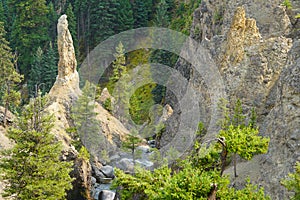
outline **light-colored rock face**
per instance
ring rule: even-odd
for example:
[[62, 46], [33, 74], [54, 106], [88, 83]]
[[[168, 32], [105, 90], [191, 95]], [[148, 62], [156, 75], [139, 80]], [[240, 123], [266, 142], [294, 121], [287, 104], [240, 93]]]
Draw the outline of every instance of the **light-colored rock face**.
[[63, 15], [59, 18], [57, 26], [58, 36], [57, 40], [59, 57], [58, 70], [58, 75], [56, 81], [50, 91], [49, 96], [53, 99], [59, 99], [63, 101], [63, 103], [71, 103], [76, 100], [78, 96], [81, 92], [79, 88], [79, 77], [78, 73], [76, 69], [77, 65], [73, 43], [71, 35], [68, 29], [67, 15]]
[[238, 7], [233, 17], [231, 25], [229, 30], [227, 34], [226, 50], [225, 51], [222, 63], [222, 70], [226, 69], [228, 66], [237, 64], [244, 60], [245, 51], [245, 47], [253, 45], [259, 42], [261, 36], [256, 25], [256, 21], [254, 19], [246, 18], [246, 16], [245, 9], [242, 7]]
[[[230, 1], [226, 0], [203, 0], [199, 8], [195, 11], [193, 23], [191, 30], [191, 37], [204, 45], [210, 52], [221, 73], [226, 89], [227, 95], [232, 106], [237, 98], [241, 99], [247, 116], [251, 107], [255, 107], [257, 112], [261, 134], [271, 138], [268, 154], [256, 156], [250, 163], [241, 161], [238, 165], [238, 178], [234, 180], [236, 187], [249, 176], [254, 182], [265, 187], [265, 191], [270, 194], [272, 199], [285, 199], [288, 195], [287, 190], [280, 184], [280, 180], [293, 170], [294, 161], [300, 160], [299, 126], [300, 122], [300, 97], [299, 90], [300, 82], [299, 77], [300, 62], [299, 58], [300, 46], [300, 41], [296, 41], [299, 36], [290, 37], [295, 31], [291, 28], [293, 19], [288, 17], [285, 8], [281, 5], [282, 1], [278, 0], [273, 1], [247, 0]], [[180, 71], [198, 91], [204, 95], [204, 101], [198, 101], [204, 107], [209, 108], [211, 104], [209, 96], [205, 96], [208, 88], [203, 81], [200, 74], [193, 73], [193, 68], [183, 60], [179, 60], [174, 68]], [[172, 136], [171, 133], [176, 130], [180, 113], [172, 103], [173, 99], [171, 95], [168, 102], [175, 109], [167, 128], [167, 132], [162, 138], [164, 146]], [[202, 121], [207, 125], [212, 114], [209, 109], [203, 110], [200, 115], [208, 116]], [[206, 136], [213, 137], [212, 133], [208, 132]], [[296, 3], [292, 9], [300, 9], [300, 5], [296, 8]], [[227, 173], [231, 173], [233, 169], [228, 169]], [[296, 22], [293, 22], [296, 30]]]
[[67, 17], [66, 15], [62, 15], [58, 20], [57, 28], [58, 34], [58, 42], [57, 40], [59, 56], [58, 71], [58, 78], [62, 79], [66, 77], [70, 76], [75, 72], [77, 65], [73, 43], [72, 37], [68, 28], [68, 24]]

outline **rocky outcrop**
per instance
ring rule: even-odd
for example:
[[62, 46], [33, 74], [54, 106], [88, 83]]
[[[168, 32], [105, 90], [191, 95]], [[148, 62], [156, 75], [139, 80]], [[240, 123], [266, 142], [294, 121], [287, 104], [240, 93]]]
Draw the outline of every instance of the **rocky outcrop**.
[[[257, 156], [250, 162], [239, 162], [238, 167], [239, 177], [233, 181], [237, 188], [248, 175], [256, 183], [265, 187], [265, 191], [274, 199], [285, 199], [288, 195], [286, 189], [280, 185], [280, 180], [293, 170], [293, 166], [299, 158], [300, 147], [299, 140], [299, 68], [299, 42], [294, 32], [297, 23], [292, 18], [280, 0], [272, 1], [259, 1], [241, 0], [237, 1], [203, 0], [199, 8], [195, 11], [193, 23], [191, 30], [191, 37], [203, 45], [210, 53], [221, 74], [231, 106], [237, 98], [241, 99], [246, 116], [252, 107], [256, 108], [260, 129], [260, 133], [271, 138], [268, 154]], [[199, 91], [199, 104], [203, 106], [200, 115], [204, 116], [203, 123], [208, 126], [212, 112], [208, 109], [212, 104], [208, 91], [209, 86], [203, 80], [200, 74], [195, 73], [194, 67], [182, 59], [179, 59], [174, 68], [181, 72], [193, 87]], [[176, 107], [176, 101], [173, 96], [169, 94], [166, 101], [174, 107], [174, 112], [169, 121], [166, 132], [162, 137], [162, 145], [167, 144], [175, 130], [181, 113]], [[208, 131], [205, 137], [210, 138], [216, 134]], [[231, 173], [232, 169], [228, 169], [226, 173]], [[294, 4], [293, 10], [297, 10]]]
[[57, 27], [58, 35], [58, 41], [57, 39], [59, 57], [58, 70], [58, 75], [56, 81], [50, 91], [49, 94], [50, 97], [62, 100], [71, 103], [80, 95], [79, 82], [79, 76], [77, 70], [76, 71], [77, 64], [73, 42], [71, 35], [68, 29], [67, 15], [63, 15], [59, 18]]
[[[73, 43], [71, 35], [68, 29], [67, 15], [63, 15], [59, 18], [57, 27], [58, 33], [58, 50], [59, 54], [58, 73], [57, 79], [49, 93], [50, 103], [47, 109], [48, 112], [54, 115], [54, 126], [52, 131], [58, 141], [62, 141], [64, 149], [63, 160], [70, 160], [74, 161], [74, 170], [72, 171], [72, 175], [75, 179], [73, 183], [73, 190], [68, 193], [68, 199], [89, 199], [91, 189], [92, 177], [92, 169], [90, 163], [78, 157], [78, 153], [72, 145], [73, 138], [66, 132], [66, 129], [74, 126], [73, 122], [71, 119], [71, 108], [81, 94], [81, 91], [79, 87], [79, 76], [76, 69], [77, 65]], [[92, 147], [98, 151], [94, 156], [101, 158], [101, 151], [105, 149], [108, 153], [108, 156], [117, 150], [121, 143], [120, 142], [123, 137], [128, 134], [128, 130], [114, 117], [100, 105], [96, 103], [95, 111], [97, 114], [96, 119], [100, 121], [101, 129], [99, 132], [99, 137], [105, 136], [106, 145], [100, 144], [96, 144], [100, 146]]]

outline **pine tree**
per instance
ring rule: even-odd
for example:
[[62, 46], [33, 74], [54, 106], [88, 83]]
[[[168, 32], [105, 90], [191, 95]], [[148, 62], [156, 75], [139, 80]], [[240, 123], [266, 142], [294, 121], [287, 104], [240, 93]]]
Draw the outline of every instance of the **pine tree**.
[[23, 77], [16, 72], [18, 71], [15, 70], [13, 62], [12, 63], [13, 57], [9, 44], [6, 40], [5, 37], [6, 32], [5, 31], [3, 22], [0, 22], [0, 55], [1, 59], [0, 66], [1, 69], [0, 74], [0, 84], [3, 95], [1, 100], [4, 105], [5, 109], [4, 113], [4, 117], [3, 121], [5, 126], [6, 124], [6, 118], [7, 112], [10, 106], [15, 105], [15, 106], [19, 104], [21, 98], [20, 93], [16, 90], [16, 86], [20, 83]]
[[119, 0], [119, 3], [117, 11], [116, 26], [116, 33], [119, 33], [123, 31], [129, 30], [133, 28], [134, 21], [133, 16], [133, 12], [131, 4], [129, 0]]
[[73, 7], [71, 3], [69, 3], [65, 13], [66, 13], [68, 20], [68, 27], [72, 37], [75, 50], [76, 55], [78, 55], [78, 45], [77, 34], [76, 27], [77, 29], [76, 23], [76, 19], [73, 11]]
[[23, 1], [15, 0], [10, 0], [10, 6], [14, 7], [16, 17], [13, 24], [11, 36], [12, 38], [12, 46], [14, 50], [18, 53], [18, 65], [20, 68], [21, 73], [25, 75], [25, 79], [27, 80], [31, 69], [31, 64], [33, 60], [32, 53], [37, 51], [38, 47], [44, 48], [46, 44], [50, 39], [48, 33], [49, 21], [47, 17], [49, 11], [45, 0], [38, 0], [40, 1], [32, 0], [27, 0]]
[[159, 27], [168, 27], [170, 22], [168, 11], [168, 5], [165, 0], [160, 0], [159, 4], [158, 4], [156, 12], [155, 25]]
[[58, 54], [56, 50], [57, 50], [57, 48], [53, 48], [51, 41], [49, 44], [49, 47], [43, 57], [43, 69], [42, 73], [43, 75], [42, 80], [45, 85], [44, 84], [43, 90], [44, 88], [43, 94], [48, 93], [56, 80], [57, 72]]
[[2, 0], [0, 2], [0, 21], [4, 23], [4, 26], [7, 22], [6, 21], [6, 17], [4, 12], [4, 8]]
[[151, 7], [152, 1], [148, 0], [135, 0], [133, 4], [133, 8], [134, 24], [134, 28], [146, 27], [147, 26], [149, 21], [150, 21], [150, 17]]
[[49, 22], [49, 26], [48, 30], [50, 39], [53, 44], [56, 40], [57, 36], [57, 24], [58, 16], [55, 10], [54, 6], [52, 2], [50, 2], [47, 7], [48, 7], [49, 12], [48, 15]]
[[122, 143], [122, 148], [129, 150], [131, 152], [133, 160], [133, 164], [135, 165], [136, 155], [136, 149], [138, 146], [142, 141], [142, 139], [137, 136], [137, 131], [132, 131], [132, 133], [127, 135], [125, 139]]
[[104, 138], [100, 135], [101, 130], [101, 126], [100, 122], [96, 119], [97, 113], [94, 111], [95, 107], [95, 87], [90, 83], [87, 80], [84, 87], [82, 90], [82, 94], [74, 105], [71, 110], [73, 119], [76, 126], [77, 132], [83, 144], [91, 153], [95, 154], [100, 152], [99, 146], [103, 146], [104, 142]]
[[57, 71], [57, 57], [54, 49], [53, 48], [51, 42], [48, 49], [45, 53], [41, 48], [38, 48], [36, 53], [35, 53], [33, 57], [33, 61], [31, 67], [31, 71], [29, 75], [28, 85], [30, 96], [33, 97], [37, 95], [38, 90], [41, 90], [42, 94], [48, 93], [53, 85], [56, 79]]
[[111, 77], [110, 78], [110, 82], [109, 86], [112, 86], [107, 89], [113, 90], [112, 89], [112, 87], [126, 72], [126, 65], [125, 50], [123, 44], [120, 42], [116, 48], [116, 53], [114, 54], [115, 60], [113, 63], [113, 73]]
[[[243, 114], [242, 104], [240, 100], [237, 100], [233, 109], [233, 115], [234, 116], [230, 117], [230, 111], [227, 107], [227, 101], [223, 99], [219, 102], [219, 107], [222, 111], [223, 118], [221, 121], [221, 127], [222, 129], [219, 134], [221, 139], [220, 143], [222, 144], [224, 156], [226, 157], [222, 160], [227, 160], [227, 153], [233, 153], [234, 170], [234, 174], [237, 178], [236, 163], [236, 156], [237, 154], [243, 158], [248, 160], [252, 159], [253, 156], [257, 154], [262, 154], [267, 152], [270, 138], [264, 138], [258, 135], [258, 128], [254, 127], [250, 122], [246, 127], [245, 117]], [[224, 161], [223, 161], [222, 166], [223, 165], [221, 173], [222, 175], [224, 168]]]
[[115, 28], [116, 28], [116, 24], [117, 10], [119, 4], [117, 0], [100, 0], [102, 1], [95, 0], [91, 0], [90, 15], [90, 19], [89, 23], [90, 27], [89, 32], [89, 37], [90, 43], [94, 45], [93, 47], [116, 33]]
[[[40, 88], [39, 89], [37, 88], [43, 84], [44, 84], [43, 81], [43, 59], [44, 54], [42, 49], [39, 47], [36, 52], [33, 58], [31, 69], [29, 76], [28, 84], [29, 94], [32, 98], [33, 97], [37, 96], [37, 93]], [[41, 90], [44, 91], [43, 87], [42, 86]]]
[[41, 200], [47, 199], [51, 200], [60, 199], [66, 199], [66, 192], [72, 188], [72, 179], [69, 174], [72, 169], [72, 162], [60, 161], [60, 157], [62, 149], [62, 144], [54, 139], [54, 135], [50, 134], [53, 127], [53, 116], [46, 113], [45, 109], [47, 104], [47, 99], [39, 97], [31, 101], [30, 104], [23, 109], [22, 114], [18, 120], [16, 126], [8, 130], [8, 137], [14, 141], [15, 143], [14, 147], [4, 152], [4, 156], [1, 160], [0, 165], [2, 179], [8, 183], [4, 191], [4, 196], [8, 196], [13, 199], [24, 200], [32, 199]]

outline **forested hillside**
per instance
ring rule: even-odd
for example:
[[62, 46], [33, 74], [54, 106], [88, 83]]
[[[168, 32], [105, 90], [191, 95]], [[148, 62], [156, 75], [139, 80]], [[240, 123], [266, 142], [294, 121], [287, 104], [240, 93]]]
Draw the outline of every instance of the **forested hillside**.
[[300, 140], [300, 52], [300, 3], [295, 0], [256, 1], [204, 0], [0, 0], [0, 198], [24, 200], [37, 199], [99, 200], [144, 199], [176, 199], [180, 200], [205, 199], [211, 200], [222, 199], [298, 199], [300, 194], [299, 164]]

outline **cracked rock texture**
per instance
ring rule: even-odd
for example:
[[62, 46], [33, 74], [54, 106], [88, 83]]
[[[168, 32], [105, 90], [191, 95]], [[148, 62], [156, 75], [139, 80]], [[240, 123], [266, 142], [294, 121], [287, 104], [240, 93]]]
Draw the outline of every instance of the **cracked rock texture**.
[[[246, 116], [249, 116], [250, 109], [254, 107], [258, 115], [258, 121], [261, 135], [271, 137], [268, 154], [260, 155], [248, 162], [241, 160], [238, 165], [238, 178], [233, 180], [236, 187], [240, 187], [247, 176], [254, 182], [264, 187], [267, 194], [271, 195], [271, 199], [286, 199], [290, 193], [280, 184], [280, 180], [293, 170], [295, 162], [300, 160], [300, 84], [300, 56], [299, 27], [299, 22], [293, 17], [300, 9], [300, 2], [292, 1], [294, 10], [286, 10], [281, 0], [266, 1], [254, 0], [237, 0], [233, 1], [225, 0], [203, 0], [199, 8], [195, 10], [193, 22], [191, 29], [191, 37], [203, 45], [210, 53], [221, 75], [225, 87], [227, 99], [232, 107], [237, 98], [241, 99]], [[200, 74], [188, 63], [184, 59], [179, 59], [174, 68], [181, 72], [193, 87], [199, 91], [199, 105], [204, 108], [200, 114], [205, 125], [208, 126], [213, 115], [211, 107], [214, 103], [211, 98], [211, 85], [207, 85]], [[167, 101], [174, 109], [174, 113], [168, 121], [167, 130], [162, 137], [161, 144], [167, 144], [176, 132], [176, 124], [180, 123], [180, 110], [176, 109], [176, 98], [167, 92]], [[208, 130], [205, 139], [213, 139], [217, 132]], [[226, 173], [231, 174], [233, 170], [229, 168]]]

